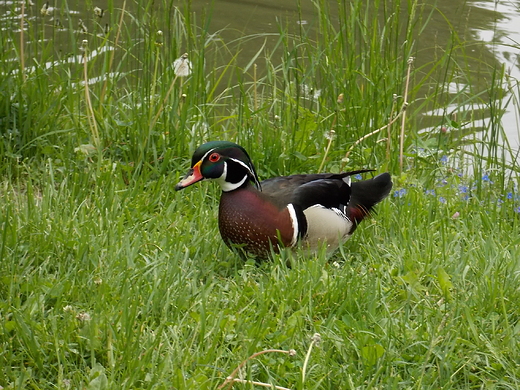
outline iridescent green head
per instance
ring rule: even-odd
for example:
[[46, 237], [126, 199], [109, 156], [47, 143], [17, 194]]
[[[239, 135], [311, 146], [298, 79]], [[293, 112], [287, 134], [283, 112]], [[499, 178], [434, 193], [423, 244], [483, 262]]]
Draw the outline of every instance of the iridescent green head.
[[192, 159], [192, 167], [184, 178], [176, 185], [175, 189], [179, 190], [205, 179], [211, 179], [216, 180], [225, 192], [234, 190], [251, 181], [260, 189], [260, 184], [254, 167], [246, 150], [239, 145], [228, 141], [211, 141], [198, 147], [194, 153]]

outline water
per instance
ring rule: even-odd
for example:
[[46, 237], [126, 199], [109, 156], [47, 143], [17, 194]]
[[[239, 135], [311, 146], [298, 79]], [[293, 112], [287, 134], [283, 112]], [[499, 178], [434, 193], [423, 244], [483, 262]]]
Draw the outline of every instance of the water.
[[[416, 68], [432, 61], [447, 46], [454, 33], [468, 46], [466, 61], [475, 74], [472, 78], [471, 92], [477, 94], [487, 90], [490, 81], [478, 75], [479, 69], [500, 68], [504, 66], [513, 86], [520, 78], [520, 69], [518, 59], [520, 55], [520, 31], [518, 27], [520, 20], [520, 2], [449, 0], [438, 0], [430, 21], [417, 37]], [[246, 64], [264, 44], [268, 47], [275, 44], [280, 26], [287, 27], [294, 32], [301, 28], [311, 29], [318, 23], [314, 3], [309, 0], [220, 0], [216, 1], [192, 1], [190, 5], [192, 12], [200, 19], [205, 15], [211, 15], [210, 32], [219, 32], [219, 37], [229, 42], [247, 36], [252, 36], [247, 45], [241, 45], [239, 63]], [[94, 16], [84, 1], [55, 2], [47, 7], [46, 3], [34, 0], [25, 2], [26, 18], [33, 28], [38, 28], [38, 23], [45, 23], [50, 27], [41, 39], [54, 42], [57, 60], [81, 62], [81, 55], [65, 57], [64, 53], [70, 52], [71, 39], [76, 47], [80, 47], [82, 37], [96, 37], [101, 43], [104, 32], [108, 27], [109, 14]], [[517, 104], [509, 103], [502, 122], [505, 134], [512, 148], [518, 150], [520, 145], [518, 109]], [[0, 5], [0, 26], [2, 30], [19, 31], [20, 23], [21, 2], [3, 1]], [[423, 131], [437, 131], [443, 127], [442, 120], [455, 106], [448, 105], [424, 113]], [[124, 4], [129, 13], [140, 12], [132, 0]], [[448, 86], [453, 93], [469, 87], [461, 83]], [[123, 7], [123, 0], [114, 0], [114, 9]], [[518, 93], [504, 97], [508, 101], [518, 100]], [[187, 2], [176, 1], [171, 4], [181, 8], [186, 6]], [[483, 118], [475, 125], [485, 127], [487, 119]], [[337, 6], [336, 0], [330, 0], [329, 5], [332, 10]], [[468, 105], [467, 110], [479, 110], [475, 105]], [[37, 58], [38, 53], [26, 53]], [[115, 50], [109, 46], [102, 50]], [[91, 51], [91, 56], [101, 52]], [[45, 66], [54, 66], [52, 61]], [[267, 40], [265, 34], [272, 34]], [[48, 16], [41, 17], [46, 11]], [[404, 8], [399, 12], [406, 12]]]
[[[473, 69], [504, 66], [512, 81], [520, 80], [520, 28], [520, 2], [448, 0], [440, 0], [435, 3], [438, 10], [433, 13], [430, 22], [417, 38], [417, 47], [416, 68], [433, 60], [437, 48], [446, 48], [454, 32], [470, 46], [469, 57], [465, 59]], [[299, 8], [296, 0], [264, 1], [221, 0], [214, 3], [211, 24], [213, 31], [226, 30], [225, 35], [231, 40], [246, 35], [253, 35], [259, 33], [276, 33], [279, 24], [287, 25], [296, 31], [300, 24], [311, 26], [316, 23], [315, 8], [311, 1], [301, 1]], [[518, 150], [520, 143], [520, 129], [518, 105], [509, 104], [502, 122], [505, 134], [513, 150]], [[446, 106], [423, 114], [431, 117], [431, 126], [425, 125], [424, 130], [437, 130], [444, 127], [439, 124], [444, 112], [454, 110], [456, 106]], [[471, 86], [475, 94], [485, 91], [489, 86], [489, 80], [478, 76], [471, 79], [475, 84]], [[249, 59], [254, 55], [258, 47], [250, 44], [248, 49], [243, 49], [241, 56]], [[459, 91], [468, 86], [460, 84], [450, 86], [452, 92]], [[210, 6], [210, 2], [203, 2], [202, 6], [193, 8], [199, 12]], [[485, 128], [488, 120], [484, 119], [475, 125]], [[258, 46], [264, 41], [258, 37]], [[476, 110], [474, 105], [468, 110]], [[330, 1], [332, 7], [336, 1]]]

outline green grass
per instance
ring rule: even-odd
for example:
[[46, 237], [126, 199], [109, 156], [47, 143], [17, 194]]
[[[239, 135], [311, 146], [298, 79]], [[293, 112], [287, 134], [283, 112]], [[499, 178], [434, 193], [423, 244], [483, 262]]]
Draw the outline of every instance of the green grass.
[[[320, 16], [315, 28], [292, 33], [282, 23], [275, 48], [261, 50], [265, 37], [245, 37], [229, 43], [210, 38], [206, 16], [193, 15], [189, 6], [152, 11], [151, 3], [129, 4], [126, 10], [108, 8], [111, 30], [106, 42], [118, 50], [101, 53], [86, 64], [88, 78], [110, 73], [113, 78], [83, 87], [84, 64], [58, 63], [49, 69], [39, 65], [57, 59], [51, 42], [32, 48], [24, 62], [35, 69], [23, 75], [18, 64], [8, 60], [20, 55], [20, 35], [3, 30], [0, 86], [0, 386], [6, 389], [216, 389], [245, 360], [239, 378], [295, 389], [409, 388], [413, 389], [520, 388], [519, 348], [520, 340], [520, 199], [518, 166], [499, 142], [504, 104], [516, 105], [514, 99], [497, 100], [519, 86], [490, 64], [480, 63], [490, 81], [487, 90], [449, 92], [447, 85], [461, 79], [472, 81], [468, 44], [457, 33], [432, 63], [416, 62], [410, 79], [406, 79], [408, 58], [420, 54], [415, 38], [437, 11], [412, 2], [397, 2], [408, 12], [396, 12], [378, 1], [365, 8], [363, 1], [330, 3], [315, 1]], [[336, 255], [283, 253], [264, 263], [243, 260], [224, 246], [218, 234], [216, 218], [219, 193], [210, 182], [176, 193], [173, 188], [188, 167], [193, 148], [210, 139], [233, 139], [248, 149], [262, 178], [283, 174], [368, 167], [393, 173], [395, 189]], [[344, 156], [356, 140], [388, 123], [400, 110], [407, 81], [409, 85], [403, 168], [399, 163], [400, 120], [392, 126], [388, 145], [386, 129], [360, 142], [345, 161]], [[449, 105], [456, 108], [433, 120], [435, 129], [448, 124], [452, 132], [419, 133], [420, 126], [432, 124], [420, 112]], [[194, 72], [186, 79], [175, 78], [171, 63], [183, 53], [188, 51]], [[87, 39], [90, 53], [105, 39], [90, 34], [79, 37], [71, 30], [71, 54], [80, 55], [81, 39]], [[31, 21], [25, 40], [52, 33], [48, 20]], [[242, 64], [237, 56], [243, 46], [258, 43], [258, 56]], [[251, 355], [268, 349], [295, 350], [296, 356], [272, 351], [248, 360]], [[485, 129], [475, 129], [480, 116], [490, 117]], [[253, 389], [254, 385], [235, 383], [234, 388]], [[157, 45], [159, 29], [163, 31], [163, 45]], [[91, 31], [98, 21], [88, 18]], [[335, 129], [332, 142], [325, 135]], [[171, 16], [178, 22], [168, 29]]]

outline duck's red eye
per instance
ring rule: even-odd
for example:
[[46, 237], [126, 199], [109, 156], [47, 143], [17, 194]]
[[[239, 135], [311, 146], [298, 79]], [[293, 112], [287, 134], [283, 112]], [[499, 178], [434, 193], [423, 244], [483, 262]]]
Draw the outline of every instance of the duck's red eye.
[[221, 156], [217, 153], [212, 153], [209, 157], [209, 161], [211, 162], [215, 162], [219, 161], [220, 157]]

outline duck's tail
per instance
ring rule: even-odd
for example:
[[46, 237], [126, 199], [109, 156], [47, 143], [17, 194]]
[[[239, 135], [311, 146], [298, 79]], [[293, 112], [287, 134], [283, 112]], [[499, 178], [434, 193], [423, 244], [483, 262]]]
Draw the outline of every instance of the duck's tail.
[[354, 224], [354, 228], [368, 215], [371, 213], [375, 205], [380, 202], [389, 195], [393, 184], [389, 173], [383, 173], [373, 178], [368, 180], [353, 182], [351, 184], [351, 195], [349, 203], [347, 207], [347, 216]]

